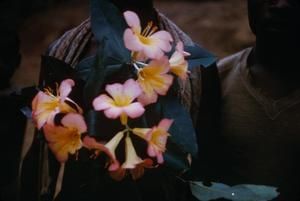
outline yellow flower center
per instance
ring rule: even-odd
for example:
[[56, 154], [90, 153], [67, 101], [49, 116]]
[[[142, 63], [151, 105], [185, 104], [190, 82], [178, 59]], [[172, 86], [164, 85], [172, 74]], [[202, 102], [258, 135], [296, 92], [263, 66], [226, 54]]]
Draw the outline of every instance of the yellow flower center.
[[151, 45], [153, 42], [154, 41], [150, 38], [149, 38], [158, 28], [157, 26], [153, 26], [153, 22], [152, 21], [148, 23], [146, 27], [142, 32], [141, 34], [137, 34], [139, 39], [143, 44], [147, 45]]
[[69, 132], [67, 133], [69, 133], [68, 137], [68, 141], [72, 144], [71, 145], [75, 146], [77, 145], [79, 140], [80, 140], [80, 134], [76, 128], [68, 128]]
[[151, 141], [155, 146], [157, 146], [158, 149], [163, 152], [165, 151], [166, 140], [164, 139], [167, 137], [167, 133], [164, 131], [158, 128], [159, 129], [155, 129], [152, 134]]
[[114, 102], [115, 106], [120, 107], [128, 106], [131, 102], [130, 98], [127, 96], [118, 96], [114, 98]]

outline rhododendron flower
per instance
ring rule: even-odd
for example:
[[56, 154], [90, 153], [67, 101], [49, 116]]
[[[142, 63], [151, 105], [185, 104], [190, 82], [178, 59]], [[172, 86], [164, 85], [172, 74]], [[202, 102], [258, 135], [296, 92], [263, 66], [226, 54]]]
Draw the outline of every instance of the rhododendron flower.
[[168, 52], [172, 49], [170, 42], [174, 41], [173, 40], [170, 34], [166, 31], [157, 31], [156, 33], [157, 27], [153, 27], [153, 22], [148, 23], [148, 26], [142, 31], [139, 19], [135, 12], [129, 11], [124, 12], [124, 17], [127, 23], [130, 28], [127, 28], [124, 33], [124, 40], [126, 48], [132, 51], [140, 53], [140, 54], [152, 59], [157, 59], [163, 56], [164, 52]]
[[163, 163], [163, 157], [162, 153], [164, 153], [166, 149], [166, 145], [168, 136], [170, 135], [168, 132], [168, 131], [170, 127], [173, 122], [173, 120], [167, 119], [162, 119], [157, 127], [156, 126], [151, 129], [146, 135], [146, 138], [148, 142], [148, 155], [152, 157], [156, 157], [159, 164]]
[[170, 71], [179, 77], [184, 80], [187, 78], [188, 67], [188, 63], [185, 59], [184, 57], [187, 56], [191, 55], [190, 54], [184, 51], [183, 48], [183, 43], [179, 41], [176, 47], [176, 50], [172, 55], [169, 61], [170, 65]]
[[106, 92], [112, 97], [106, 96], [108, 95], [103, 94], [95, 98], [93, 102], [94, 109], [99, 111], [104, 110], [104, 114], [111, 119], [115, 119], [121, 116], [121, 121], [123, 125], [127, 125], [127, 115], [131, 118], [135, 118], [139, 117], [143, 114], [145, 110], [141, 103], [137, 102], [132, 103], [142, 92], [140, 87], [137, 82], [132, 79], [128, 79], [123, 85], [118, 83], [109, 85], [106, 86]]
[[[54, 115], [60, 112], [65, 113], [72, 112], [77, 113], [75, 112], [82, 113], [82, 109], [73, 101], [67, 97], [71, 91], [71, 89], [74, 85], [74, 81], [70, 79], [63, 80], [57, 92], [57, 95], [54, 95], [50, 90], [46, 90], [45, 92], [40, 91], [34, 98], [32, 102], [32, 116], [34, 120], [37, 124], [37, 128], [40, 129], [47, 122], [49, 122], [49, 120], [53, 119]], [[72, 103], [73, 107], [72, 108], [68, 102]]]
[[61, 122], [63, 126], [56, 126], [53, 124], [46, 124], [43, 128], [46, 139], [50, 148], [56, 157], [58, 161], [63, 162], [67, 161], [69, 154], [73, 154], [82, 147], [81, 134], [87, 131], [87, 128], [83, 118], [81, 115], [73, 113], [69, 113], [62, 118]]
[[140, 102], [144, 105], [151, 104], [149, 103], [154, 103], [157, 101], [158, 95], [166, 95], [167, 92], [173, 81], [173, 76], [167, 74], [170, 68], [169, 66], [169, 62], [167, 58], [168, 57], [163, 57], [158, 60], [152, 60], [148, 65], [143, 68], [140, 69], [138, 75], [138, 79], [137, 81], [141, 87], [143, 91], [142, 95], [138, 98], [139, 102]]

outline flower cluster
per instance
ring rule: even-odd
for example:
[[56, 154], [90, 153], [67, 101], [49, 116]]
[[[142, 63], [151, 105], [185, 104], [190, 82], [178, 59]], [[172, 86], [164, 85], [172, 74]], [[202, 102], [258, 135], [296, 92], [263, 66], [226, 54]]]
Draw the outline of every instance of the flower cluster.
[[[47, 89], [38, 93], [35, 97], [32, 103], [32, 115], [38, 129], [42, 129], [49, 146], [56, 157], [61, 163], [65, 163], [68, 159], [69, 155], [76, 154], [83, 147], [93, 151], [94, 155], [105, 154], [108, 156], [107, 166], [111, 177], [117, 180], [121, 180], [127, 173], [131, 174], [133, 179], [139, 179], [143, 174], [145, 168], [152, 168], [164, 162], [163, 153], [165, 152], [167, 140], [170, 135], [168, 131], [174, 120], [163, 118], [157, 125], [151, 128], [131, 128], [128, 123], [132, 119], [140, 118], [145, 113], [145, 106], [158, 102], [158, 95], [162, 96], [166, 95], [176, 76], [184, 80], [187, 76], [187, 62], [184, 56], [190, 55], [183, 50], [183, 45], [181, 41], [176, 45], [176, 49], [169, 59], [164, 53], [171, 52], [173, 40], [169, 32], [156, 30], [158, 29], [151, 21], [143, 31], [138, 17], [134, 12], [126, 11], [123, 16], [129, 27], [124, 31], [124, 39], [125, 47], [131, 51], [131, 65], [135, 70], [137, 79], [129, 79], [123, 83], [106, 84], [105, 89], [105, 93], [101, 94], [94, 99], [92, 103], [94, 110], [101, 112], [109, 119], [114, 120], [119, 120], [124, 127], [124, 129], [118, 132], [107, 142], [99, 141], [87, 135], [87, 127], [82, 115], [83, 111], [75, 102], [68, 97], [72, 89], [75, 84], [73, 80], [69, 79], [64, 80], [57, 89], [55, 94], [51, 89]], [[148, 157], [141, 158], [136, 150], [132, 139], [133, 135], [147, 142], [147, 153]], [[121, 163], [115, 152], [122, 139], [125, 143], [125, 160]], [[62, 118], [56, 118], [58, 114], [64, 114]]]

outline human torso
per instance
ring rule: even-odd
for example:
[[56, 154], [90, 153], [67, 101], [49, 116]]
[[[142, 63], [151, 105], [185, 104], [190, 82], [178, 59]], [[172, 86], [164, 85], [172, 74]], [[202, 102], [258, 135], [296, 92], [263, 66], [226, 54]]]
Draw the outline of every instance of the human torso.
[[247, 57], [252, 49], [247, 49], [225, 60], [221, 61], [219, 67], [222, 90], [221, 135], [224, 161], [226, 161], [227, 173], [226, 177], [228, 182], [235, 183], [247, 183], [277, 186], [278, 188], [292, 199], [300, 198], [300, 191], [297, 189], [300, 183], [300, 172], [299, 174], [300, 163], [299, 159], [300, 153], [300, 124], [298, 123], [300, 115], [300, 90], [295, 91], [286, 96], [276, 100], [266, 96], [256, 87], [251, 84], [251, 79], [247, 65]]

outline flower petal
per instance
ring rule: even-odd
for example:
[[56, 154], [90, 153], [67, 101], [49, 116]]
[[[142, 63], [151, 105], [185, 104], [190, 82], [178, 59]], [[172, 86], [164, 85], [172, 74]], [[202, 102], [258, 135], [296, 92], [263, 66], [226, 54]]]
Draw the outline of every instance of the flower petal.
[[158, 127], [166, 131], [168, 131], [171, 126], [173, 122], [173, 120], [169, 119], [165, 119], [167, 118], [163, 119], [162, 119], [159, 124]]
[[107, 109], [111, 107], [112, 107], [113, 101], [111, 98], [104, 94], [101, 95], [97, 97], [93, 100], [93, 106], [95, 110], [99, 111]]
[[151, 145], [149, 145], [147, 151], [148, 155], [151, 157], [155, 157], [156, 155], [156, 153], [154, 147]]
[[60, 85], [59, 89], [59, 93], [61, 98], [62, 103], [65, 99], [70, 93], [72, 89], [72, 88], [75, 84], [75, 82], [71, 79], [65, 79], [67, 80], [63, 80]]
[[141, 137], [141, 138], [146, 140], [146, 134], [152, 129], [148, 128], [134, 128], [132, 131], [134, 134], [140, 137]]
[[156, 93], [153, 93], [149, 95], [145, 94], [147, 93], [142, 93], [138, 98], [138, 102], [139, 102], [144, 106], [157, 102], [158, 96]]
[[87, 131], [87, 127], [85, 122], [83, 116], [80, 115], [75, 113], [70, 113], [63, 117], [63, 119], [61, 121], [64, 126], [72, 128], [76, 128], [77, 129], [79, 133], [83, 133]]
[[128, 116], [132, 118], [136, 118], [141, 116], [144, 112], [145, 110], [141, 103], [137, 102], [133, 103], [123, 108], [123, 109]]
[[157, 163], [161, 164], [165, 161], [164, 160], [163, 156], [161, 152], [158, 152], [156, 155], [157, 159]]
[[120, 167], [118, 169], [114, 171], [110, 171], [109, 173], [112, 178], [117, 181], [121, 181], [125, 176], [126, 174], [126, 170]]
[[105, 89], [108, 93], [114, 100], [118, 99], [118, 97], [122, 97], [124, 95], [123, 92], [123, 85], [119, 83], [114, 83], [116, 84], [110, 84], [106, 85], [106, 88]]
[[119, 107], [117, 107], [113, 106], [109, 108], [104, 111], [104, 113], [107, 118], [114, 119], [118, 118], [123, 112], [123, 109]]
[[123, 38], [125, 45], [126, 48], [132, 51], [139, 51], [143, 49], [142, 44], [137, 35], [135, 35], [133, 31], [130, 29], [126, 29], [124, 33]]
[[138, 83], [134, 80], [132, 79], [130, 79], [126, 81], [123, 86], [123, 94], [128, 97], [130, 98], [130, 102], [131, 102], [139, 96], [142, 92], [142, 90]]
[[128, 26], [134, 29], [135, 32], [136, 30], [138, 34], [139, 33], [141, 32], [140, 21], [136, 13], [131, 11], [127, 11], [123, 13], [123, 15], [125, 19], [126, 23], [127, 21]]
[[131, 169], [135, 168], [137, 164], [142, 163], [142, 159], [141, 158], [137, 156], [135, 149], [133, 145], [130, 137], [128, 135], [125, 139], [125, 145], [126, 159], [124, 163], [122, 164], [122, 168], [127, 169]]

